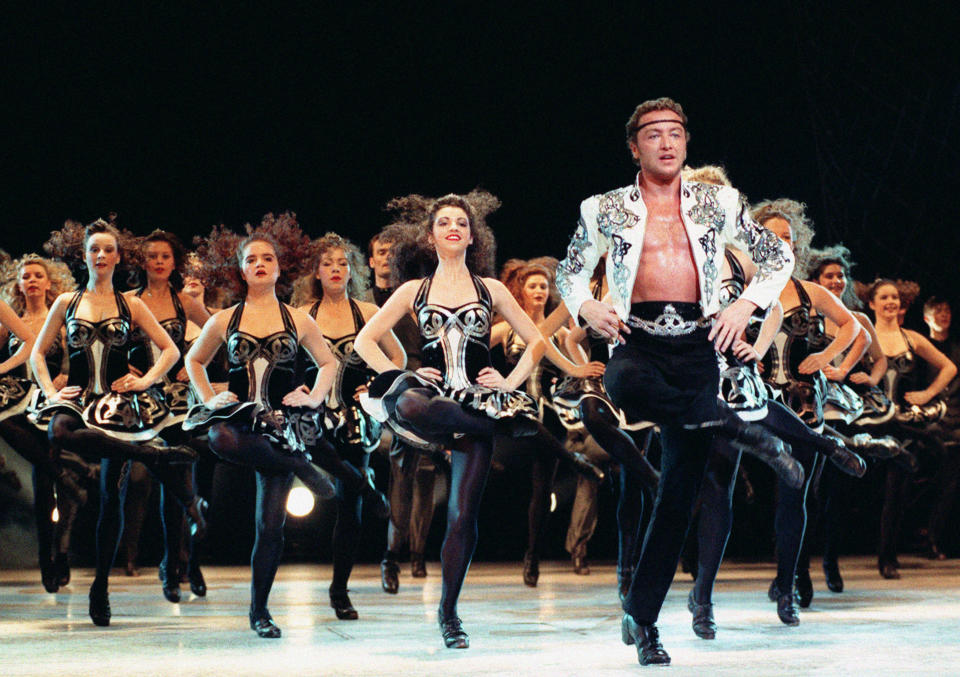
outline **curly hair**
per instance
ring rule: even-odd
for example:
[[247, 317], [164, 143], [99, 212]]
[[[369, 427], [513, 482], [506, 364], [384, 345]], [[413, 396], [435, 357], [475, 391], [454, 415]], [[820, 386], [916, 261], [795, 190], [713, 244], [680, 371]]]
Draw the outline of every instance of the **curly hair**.
[[117, 272], [128, 287], [134, 286], [138, 278], [139, 239], [131, 232], [116, 225], [117, 213], [111, 212], [107, 219], [98, 219], [86, 226], [79, 222], [69, 219], [65, 221], [62, 228], [52, 232], [42, 248], [52, 259], [61, 261], [68, 266], [73, 275], [81, 285], [86, 284], [89, 277], [85, 259], [86, 244], [93, 235], [103, 233], [113, 236], [117, 244], [120, 255], [120, 261], [114, 274], [114, 283], [118, 279]]
[[779, 217], [787, 221], [791, 230], [791, 236], [796, 263], [795, 267], [799, 272], [806, 269], [810, 245], [815, 233], [812, 222], [806, 214], [806, 204], [787, 198], [780, 198], [775, 200], [765, 200], [753, 206], [751, 210], [752, 217], [758, 224], [763, 225], [770, 219]]
[[706, 183], [731, 187], [732, 184], [723, 166], [717, 165], [711, 165], [707, 164], [696, 168], [685, 166], [681, 172], [681, 176], [684, 181]]
[[[679, 116], [685, 131], [686, 139], [688, 143], [691, 137], [687, 127], [688, 119], [683, 110], [682, 106], [669, 97], [662, 97], [645, 101], [637, 106], [625, 125], [627, 150], [630, 150], [630, 144], [636, 142], [636, 135], [639, 130], [639, 121], [642, 116], [648, 113], [658, 111], [672, 111]], [[639, 165], [639, 160], [634, 158], [634, 163]]]
[[[160, 229], [156, 229], [148, 235], [139, 239], [138, 256], [136, 261], [139, 265], [142, 273], [145, 267], [147, 246], [154, 242], [163, 242], [170, 246], [174, 260], [174, 268], [170, 276], [169, 282], [177, 292], [183, 289], [183, 277], [185, 273], [187, 261], [187, 252], [181, 241], [176, 235]], [[142, 279], [142, 284], [146, 284], [146, 279]]]
[[34, 253], [30, 253], [14, 261], [5, 262], [2, 266], [2, 283], [0, 283], [0, 297], [10, 305], [18, 315], [22, 315], [26, 308], [26, 300], [18, 285], [19, 277], [25, 266], [30, 265], [38, 265], [43, 268], [50, 282], [50, 288], [46, 291], [45, 299], [48, 309], [59, 295], [66, 292], [74, 291], [77, 286], [74, 278], [69, 268], [65, 263], [44, 258]]
[[862, 305], [854, 290], [854, 285], [852, 275], [852, 270], [856, 264], [852, 259], [851, 251], [841, 243], [823, 248], [824, 249], [809, 248], [805, 271], [797, 270], [798, 274], [803, 274], [806, 280], [817, 282], [826, 266], [833, 264], [841, 267], [847, 280], [841, 299], [845, 306], [852, 309], [861, 309]]
[[901, 310], [906, 310], [913, 304], [920, 294], [921, 288], [917, 282], [898, 278], [894, 282], [899, 294], [901, 303]]
[[876, 278], [872, 283], [862, 286], [858, 291], [858, 295], [864, 302], [868, 304], [873, 301], [880, 287], [887, 285], [897, 288], [899, 296], [899, 288], [897, 282], [888, 278]]
[[350, 275], [347, 287], [347, 296], [356, 299], [363, 299], [369, 288], [370, 269], [362, 253], [354, 243], [334, 232], [329, 232], [313, 242], [314, 256], [311, 270], [295, 282], [292, 300], [292, 305], [297, 306], [303, 305], [323, 298], [323, 286], [315, 273], [324, 254], [332, 250], [341, 249], [348, 261]]
[[293, 285], [292, 281], [304, 275], [309, 269], [314, 250], [310, 239], [302, 231], [293, 212], [285, 212], [277, 216], [267, 213], [257, 227], [245, 223], [245, 236], [241, 236], [224, 225], [214, 226], [206, 239], [196, 235], [193, 241], [197, 254], [203, 266], [202, 278], [206, 284], [225, 291], [230, 298], [237, 300], [246, 295], [246, 285], [240, 273], [243, 251], [251, 242], [260, 241], [271, 244], [278, 258], [280, 273], [276, 289], [277, 297], [283, 300], [289, 299]]
[[536, 275], [540, 275], [546, 278], [548, 285], [548, 299], [544, 313], [549, 314], [559, 304], [559, 297], [555, 283], [555, 268], [551, 269], [549, 260], [557, 261], [551, 257], [539, 257], [539, 259], [524, 260], [515, 258], [507, 260], [501, 269], [500, 280], [512, 294], [519, 304], [523, 307], [523, 289], [528, 279]]
[[493, 233], [486, 222], [486, 217], [501, 206], [500, 200], [489, 192], [475, 189], [466, 195], [449, 194], [439, 198], [430, 198], [415, 194], [392, 199], [385, 208], [397, 214], [398, 221], [391, 225], [398, 227], [394, 232], [401, 237], [395, 242], [391, 260], [392, 284], [397, 285], [407, 280], [425, 276], [436, 267], [438, 261], [434, 246], [429, 239], [437, 212], [443, 207], [452, 206], [462, 209], [467, 215], [473, 241], [466, 251], [466, 265], [471, 272], [480, 276], [490, 277], [494, 275], [496, 244]]

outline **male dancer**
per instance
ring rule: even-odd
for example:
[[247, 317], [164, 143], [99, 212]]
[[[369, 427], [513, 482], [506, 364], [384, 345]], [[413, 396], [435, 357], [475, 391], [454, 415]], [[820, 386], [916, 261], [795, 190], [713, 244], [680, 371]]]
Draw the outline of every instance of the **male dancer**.
[[[655, 622], [675, 572], [705, 466], [709, 444], [714, 433], [728, 435], [741, 444], [773, 444], [767, 435], [744, 423], [717, 400], [719, 376], [715, 351], [738, 350], [743, 330], [754, 310], [771, 306], [788, 280], [795, 262], [789, 249], [751, 219], [746, 200], [733, 188], [680, 181], [689, 136], [683, 107], [667, 97], [640, 103], [627, 123], [627, 146], [640, 170], [634, 184], [583, 201], [580, 220], [557, 276], [558, 287], [571, 315], [617, 343], [605, 374], [605, 386], [614, 403], [633, 420], [649, 420], [660, 424], [663, 451], [659, 489], [629, 593], [624, 601], [623, 642], [636, 645], [640, 664], [669, 664], [670, 658], [660, 642]], [[758, 266], [756, 274], [739, 299], [719, 313], [720, 270], [726, 244], [744, 250]], [[589, 290], [589, 278], [602, 254], [609, 253], [606, 271], [611, 304], [595, 300]]]
[[[381, 582], [384, 593], [397, 594], [399, 586], [399, 566], [397, 560], [408, 541], [410, 550], [411, 574], [415, 577], [426, 577], [424, 550], [434, 511], [433, 497], [435, 480], [439, 470], [431, 455], [414, 450], [394, 438], [390, 451], [390, 490], [391, 516], [388, 524], [387, 549], [381, 563]], [[368, 247], [369, 263], [374, 275], [373, 298], [377, 306], [382, 306], [392, 293], [390, 265], [391, 249], [401, 234], [396, 227], [388, 226], [370, 240]], [[393, 329], [407, 354], [407, 369], [415, 370], [421, 366], [419, 331], [413, 317], [403, 318]]]

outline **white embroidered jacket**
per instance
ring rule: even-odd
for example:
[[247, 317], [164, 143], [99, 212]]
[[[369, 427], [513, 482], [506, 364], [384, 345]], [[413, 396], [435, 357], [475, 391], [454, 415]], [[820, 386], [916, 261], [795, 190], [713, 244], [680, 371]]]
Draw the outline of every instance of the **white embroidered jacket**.
[[[793, 253], [775, 234], [759, 225], [751, 218], [746, 200], [734, 188], [702, 183], [681, 182], [681, 215], [698, 271], [701, 309], [706, 318], [721, 311], [719, 300], [720, 276], [725, 245], [747, 252], [757, 266], [757, 271], [742, 295], [763, 310], [776, 300], [791, 275], [794, 265]], [[579, 324], [579, 309], [585, 301], [592, 299], [589, 280], [601, 256], [608, 252], [606, 275], [611, 304], [624, 322], [629, 316], [633, 287], [643, 244], [647, 212], [638, 184], [639, 176], [634, 184], [588, 198], [582, 202], [580, 219], [565, 258], [558, 267], [557, 284], [564, 303]]]

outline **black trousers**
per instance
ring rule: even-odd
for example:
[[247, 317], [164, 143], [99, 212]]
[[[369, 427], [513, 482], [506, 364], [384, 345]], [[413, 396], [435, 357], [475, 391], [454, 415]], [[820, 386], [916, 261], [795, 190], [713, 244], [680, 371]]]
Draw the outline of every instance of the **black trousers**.
[[[606, 389], [612, 400], [632, 420], [650, 420], [660, 425], [662, 452], [660, 484], [631, 585], [623, 607], [639, 624], [655, 623], [675, 573], [705, 469], [709, 450], [718, 417], [719, 370], [713, 344], [707, 340], [708, 329], [702, 328], [682, 336], [655, 336], [635, 327], [626, 342], [614, 349], [604, 377]], [[686, 319], [695, 319], [697, 304], [673, 304]], [[655, 316], [654, 304], [634, 304], [633, 314], [645, 317], [636, 306], [647, 306], [647, 314]]]

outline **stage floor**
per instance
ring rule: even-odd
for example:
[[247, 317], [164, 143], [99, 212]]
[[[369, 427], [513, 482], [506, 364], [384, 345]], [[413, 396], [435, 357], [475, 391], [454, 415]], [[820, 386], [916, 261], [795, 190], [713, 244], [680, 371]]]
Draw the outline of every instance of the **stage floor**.
[[[435, 622], [440, 590], [439, 564], [432, 562], [427, 579], [412, 579], [405, 567], [398, 596], [383, 594], [376, 565], [358, 565], [351, 580], [351, 597], [361, 620], [337, 621], [328, 605], [329, 565], [282, 565], [271, 598], [271, 612], [285, 634], [281, 640], [259, 640], [248, 627], [249, 570], [237, 567], [207, 567], [208, 597], [187, 596], [179, 606], [164, 601], [154, 569], [144, 569], [140, 578], [112, 577], [113, 624], [104, 630], [94, 627], [87, 617], [87, 591], [92, 572], [78, 569], [70, 586], [53, 596], [42, 591], [38, 571], [0, 571], [0, 674], [6, 676], [55, 674], [80, 675], [447, 675], [620, 675], [633, 670], [658, 670], [637, 665], [635, 650], [620, 643], [620, 614], [613, 566], [594, 566], [591, 576], [574, 576], [567, 563], [544, 563], [538, 588], [524, 588], [517, 565], [477, 563], [471, 568], [459, 606], [472, 646], [467, 651], [443, 649]], [[691, 579], [679, 572], [660, 619], [661, 636], [673, 660], [671, 674], [756, 675], [960, 673], [960, 561], [934, 562], [902, 556], [902, 580], [888, 582], [879, 578], [872, 558], [847, 559], [842, 563], [847, 589], [842, 595], [826, 592], [821, 571], [814, 572], [816, 597], [797, 628], [782, 626], [765, 594], [774, 569], [768, 564], [728, 564], [722, 569], [715, 596], [715, 614], [720, 627], [716, 641], [701, 641], [693, 635], [685, 602]]]

